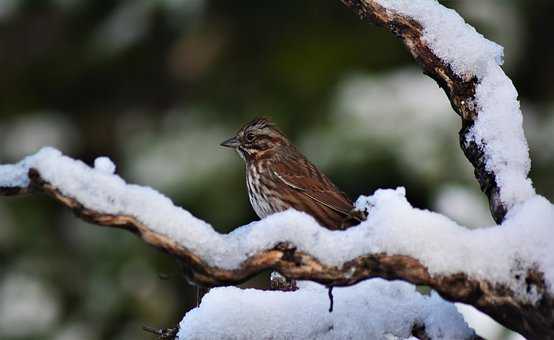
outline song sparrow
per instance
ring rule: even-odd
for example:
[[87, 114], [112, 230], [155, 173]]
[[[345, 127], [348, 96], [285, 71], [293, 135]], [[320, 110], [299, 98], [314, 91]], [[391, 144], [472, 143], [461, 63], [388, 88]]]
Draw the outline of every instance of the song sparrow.
[[222, 146], [234, 148], [244, 160], [246, 164], [246, 180], [250, 203], [258, 216], [263, 218], [271, 214], [291, 208], [310, 214], [323, 226], [329, 229], [343, 229], [358, 223], [363, 219], [358, 212], [353, 210], [353, 205], [350, 199], [333, 184], [328, 177], [302, 155], [298, 150], [268, 118], [257, 118], [242, 127], [235, 136], [221, 143]]

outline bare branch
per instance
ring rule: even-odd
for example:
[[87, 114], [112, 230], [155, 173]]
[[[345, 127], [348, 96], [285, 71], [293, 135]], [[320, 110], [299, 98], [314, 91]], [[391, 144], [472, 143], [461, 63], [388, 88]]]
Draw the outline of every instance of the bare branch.
[[177, 339], [177, 335], [179, 331], [179, 326], [177, 326], [173, 328], [163, 328], [159, 329], [147, 326], [142, 326], [143, 330], [146, 332], [153, 334], [157, 336], [157, 339], [164, 340], [173, 340]]

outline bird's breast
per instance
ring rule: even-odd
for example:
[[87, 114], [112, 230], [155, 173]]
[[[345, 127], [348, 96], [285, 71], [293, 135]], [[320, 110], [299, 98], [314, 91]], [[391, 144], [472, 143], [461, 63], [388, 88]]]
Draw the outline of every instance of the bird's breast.
[[247, 165], [246, 178], [248, 193], [250, 202], [254, 210], [259, 217], [262, 218], [279, 211], [285, 210], [287, 208], [277, 199], [277, 195], [273, 191], [275, 187], [270, 184], [271, 179], [267, 171], [267, 164], [263, 164], [262, 162], [254, 162]]

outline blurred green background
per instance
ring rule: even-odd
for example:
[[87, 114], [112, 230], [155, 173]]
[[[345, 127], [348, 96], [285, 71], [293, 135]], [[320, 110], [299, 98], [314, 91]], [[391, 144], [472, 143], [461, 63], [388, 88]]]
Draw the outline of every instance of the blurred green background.
[[[0, 0], [0, 163], [12, 163], [48, 144], [90, 164], [99, 156], [108, 156], [118, 164], [117, 172], [130, 182], [151, 186], [169, 196], [175, 202], [225, 232], [256, 219], [247, 199], [242, 160], [234, 153], [217, 145], [256, 115], [271, 116], [312, 161], [320, 166], [352, 198], [383, 188], [406, 186], [409, 200], [417, 207], [437, 210], [472, 228], [492, 225], [486, 202], [458, 145], [457, 132], [461, 124], [440, 89], [418, 69], [398, 40], [383, 30], [361, 21], [338, 1], [108, 0]], [[182, 278], [176, 260], [151, 248], [127, 232], [89, 226], [45, 197], [0, 198], [0, 339], [152, 339], [140, 326], [173, 327], [196, 302], [195, 291]], [[482, 33], [506, 47], [505, 69], [519, 89], [533, 164], [531, 176], [539, 192], [552, 200], [554, 194], [554, 86], [553, 3], [549, 1], [441, 1], [457, 10]], [[263, 286], [267, 280], [263, 275], [245, 286]], [[486, 338], [502, 338], [505, 334], [497, 329]]]

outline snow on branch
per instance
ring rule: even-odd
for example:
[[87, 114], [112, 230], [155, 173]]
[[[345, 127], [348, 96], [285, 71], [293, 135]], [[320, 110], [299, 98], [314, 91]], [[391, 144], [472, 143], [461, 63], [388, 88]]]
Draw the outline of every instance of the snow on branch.
[[128, 184], [114, 173], [115, 167], [107, 158], [98, 159], [93, 168], [63, 155], [57, 150], [46, 148], [16, 164], [0, 166], [0, 194], [9, 195], [44, 192], [71, 209], [81, 218], [96, 224], [126, 229], [138, 234], [144, 241], [181, 259], [185, 263], [190, 281], [207, 286], [229, 285], [240, 282], [265, 269], [275, 269], [290, 278], [310, 280], [331, 286], [347, 286], [372, 277], [429, 285], [444, 298], [473, 305], [506, 326], [528, 337], [545, 339], [554, 337], [554, 300], [552, 290], [554, 278], [554, 209], [551, 203], [535, 193], [528, 178], [529, 160], [515, 88], [499, 67], [501, 48], [481, 36], [455, 13], [432, 0], [342, 0], [363, 17], [383, 26], [401, 38], [422, 68], [444, 88], [455, 110], [462, 118], [461, 147], [475, 168], [476, 176], [489, 199], [493, 216], [503, 226], [469, 230], [441, 215], [412, 207], [406, 199], [403, 189], [377, 191], [371, 196], [358, 199], [357, 206], [368, 211], [368, 220], [346, 231], [330, 231], [319, 226], [312, 217], [296, 211], [286, 211], [239, 228], [228, 234], [220, 234], [208, 223], [193, 216], [151, 188]]
[[422, 68], [424, 73], [436, 80], [446, 93], [454, 110], [462, 117], [462, 128], [459, 134], [461, 147], [464, 153], [475, 169], [475, 175], [483, 191], [489, 199], [491, 212], [496, 222], [501, 223], [509, 209], [533, 196], [535, 192], [530, 180], [527, 176], [530, 169], [530, 162], [527, 145], [522, 126], [522, 116], [517, 98], [517, 92], [511, 81], [501, 69], [503, 50], [501, 46], [486, 39], [465, 22], [456, 12], [441, 5], [435, 0], [340, 0], [347, 6], [363, 18], [390, 31], [402, 40], [409, 51]]
[[376, 191], [375, 195], [358, 199], [357, 206], [369, 212], [368, 220], [346, 231], [331, 231], [321, 227], [311, 216], [292, 210], [270, 216], [264, 220], [241, 227], [228, 234], [219, 234], [207, 223], [191, 215], [188, 211], [176, 206], [166, 197], [151, 188], [128, 184], [113, 172], [115, 167], [105, 160], [95, 162], [94, 168], [63, 155], [55, 149], [46, 148], [17, 164], [0, 166], [0, 192], [8, 193], [45, 192], [86, 220], [95, 224], [126, 229], [136, 233], [146, 242], [179, 258], [185, 263], [190, 281], [209, 286], [236, 284], [265, 269], [275, 269], [290, 278], [311, 280], [334, 286], [352, 285], [367, 278], [379, 277], [391, 280], [400, 279], [416, 284], [429, 285], [446, 299], [471, 304], [511, 328], [528, 335], [553, 329], [551, 313], [554, 305], [551, 288], [554, 281], [554, 250], [548, 240], [552, 239], [554, 208], [546, 199], [536, 196], [514, 209], [500, 228], [468, 230], [439, 214], [414, 208], [406, 201], [404, 189]]

